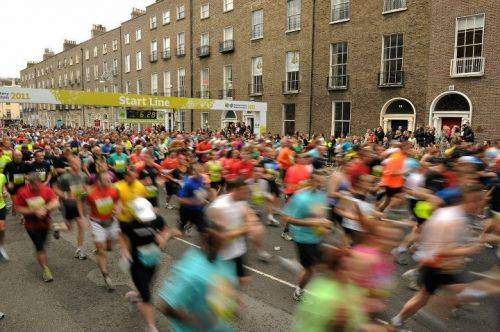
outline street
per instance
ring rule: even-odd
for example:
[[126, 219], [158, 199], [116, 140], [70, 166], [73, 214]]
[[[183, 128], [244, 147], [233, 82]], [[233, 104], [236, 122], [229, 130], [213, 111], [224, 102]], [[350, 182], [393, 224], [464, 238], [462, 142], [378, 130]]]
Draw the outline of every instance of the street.
[[[110, 264], [110, 273], [118, 289], [112, 293], [107, 293], [93, 254], [83, 262], [72, 257], [75, 249], [74, 232], [63, 234], [60, 240], [50, 239], [48, 248], [49, 262], [54, 274], [54, 282], [46, 284], [41, 280], [39, 268], [34, 258], [32, 244], [18, 218], [9, 216], [7, 223], [6, 245], [11, 261], [0, 263], [0, 309], [6, 316], [0, 323], [0, 331], [131, 331], [143, 329], [143, 323], [137, 311], [131, 308], [123, 295], [133, 287], [130, 277], [118, 268], [118, 251], [113, 251]], [[295, 304], [292, 295], [295, 276], [279, 265], [275, 259], [268, 263], [258, 261], [254, 251], [251, 247], [247, 262], [253, 282], [242, 290], [242, 306], [235, 328], [239, 331], [291, 331]], [[471, 306], [461, 311], [459, 318], [441, 320], [447, 314], [441, 302], [441, 306], [431, 304], [407, 323], [405, 328], [411, 331], [435, 331], [443, 328], [449, 331], [495, 331], [496, 315], [494, 303], [482, 303], [478, 306]], [[196, 235], [182, 239], [174, 239], [168, 244], [165, 257], [156, 278], [155, 289], [159, 287], [173, 263], [196, 242]], [[293, 243], [284, 241], [280, 236], [281, 228], [268, 227], [266, 241], [269, 251], [281, 257], [295, 259]], [[381, 321], [388, 321], [413, 294], [402, 282], [399, 277], [408, 267], [398, 267], [397, 277], [398, 285], [390, 302], [388, 311]], [[486, 271], [493, 262], [493, 250], [487, 250], [475, 258], [471, 271]], [[169, 225], [175, 225], [177, 211], [161, 209]], [[168, 321], [157, 314], [159, 331], [168, 331]], [[93, 246], [88, 232], [86, 238], [86, 248], [90, 254]], [[53, 219], [62, 218], [57, 212]], [[280, 247], [277, 252], [274, 247]]]

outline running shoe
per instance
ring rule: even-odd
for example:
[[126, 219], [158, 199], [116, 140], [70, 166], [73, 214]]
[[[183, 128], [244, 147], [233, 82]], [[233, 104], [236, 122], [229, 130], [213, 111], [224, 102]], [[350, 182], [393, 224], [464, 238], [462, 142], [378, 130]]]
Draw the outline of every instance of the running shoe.
[[55, 230], [53, 233], [54, 240], [55, 238], [56, 240], [60, 239], [60, 234], [59, 230]]
[[52, 282], [53, 280], [52, 272], [51, 271], [48, 266], [45, 266], [43, 269], [42, 273], [42, 277], [45, 283], [46, 282]]
[[10, 258], [9, 257], [4, 247], [2, 246], [0, 246], [0, 258], [6, 260], [4, 261], [9, 261]]
[[83, 260], [87, 259], [87, 256], [83, 249], [78, 248], [75, 252], [75, 253], [74, 257], [80, 259], [78, 260]]
[[112, 280], [109, 275], [105, 275], [104, 278], [105, 285], [108, 292], [111, 292], [115, 290], [115, 287]]
[[0, 312], [0, 320], [4, 318], [5, 316], [6, 315], [2, 312]]
[[298, 287], [297, 286], [294, 292], [293, 297], [295, 301], [300, 301], [304, 293], [304, 290], [302, 288]]
[[257, 256], [259, 260], [265, 262], [269, 262], [269, 261], [272, 257], [272, 255], [268, 252], [264, 250], [260, 250], [257, 252]]
[[167, 204], [166, 207], [167, 209], [171, 210], [175, 208], [173, 205], [169, 204]]
[[287, 232], [282, 232], [281, 237], [287, 241], [291, 241], [292, 239], [291, 235]]
[[278, 225], [279, 227], [280, 223], [274, 216], [275, 215], [269, 214], [268, 217], [268, 225], [277, 227]]

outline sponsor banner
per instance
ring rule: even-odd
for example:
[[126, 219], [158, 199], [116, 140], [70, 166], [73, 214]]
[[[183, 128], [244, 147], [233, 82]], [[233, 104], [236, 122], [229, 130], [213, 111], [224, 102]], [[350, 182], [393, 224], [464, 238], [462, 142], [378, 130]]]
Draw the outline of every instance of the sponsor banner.
[[153, 109], [184, 109], [207, 110], [226, 110], [259, 111], [264, 112], [268, 109], [266, 103], [239, 101], [188, 98], [166, 97], [150, 95], [129, 94], [94, 92], [67, 90], [31, 89], [15, 87], [0, 87], [0, 102], [43, 104], [64, 105], [81, 105], [92, 106], [123, 107]]

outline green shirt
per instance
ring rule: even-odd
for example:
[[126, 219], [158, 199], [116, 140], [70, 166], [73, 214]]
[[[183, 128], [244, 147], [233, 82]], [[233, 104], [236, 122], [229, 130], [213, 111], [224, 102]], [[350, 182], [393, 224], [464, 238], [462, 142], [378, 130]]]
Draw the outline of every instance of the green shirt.
[[0, 173], [3, 173], [6, 165], [7, 164], [12, 161], [12, 157], [11, 156], [7, 154], [2, 154], [4, 155], [0, 156]]
[[3, 209], [6, 205], [5, 200], [3, 195], [4, 189], [5, 184], [7, 183], [7, 179], [5, 175], [4, 174], [0, 174], [0, 209]]
[[108, 161], [110, 165], [114, 167], [116, 172], [123, 173], [126, 171], [127, 163], [127, 155], [124, 153], [120, 154], [114, 153], [110, 156]]

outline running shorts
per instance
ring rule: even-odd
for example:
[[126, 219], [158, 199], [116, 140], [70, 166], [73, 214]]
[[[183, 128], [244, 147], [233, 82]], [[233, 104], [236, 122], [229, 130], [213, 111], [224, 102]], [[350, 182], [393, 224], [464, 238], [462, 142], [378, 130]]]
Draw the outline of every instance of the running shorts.
[[437, 290], [443, 286], [454, 284], [458, 284], [462, 282], [462, 278], [459, 273], [455, 273], [445, 272], [439, 268], [435, 268], [427, 266], [422, 266], [419, 271], [419, 277], [418, 284], [423, 287], [430, 294], [434, 294], [436, 290]]
[[105, 227], [100, 223], [90, 219], [90, 226], [94, 239], [95, 243], [102, 243], [108, 240], [116, 240], [120, 233], [120, 227], [118, 221], [112, 221], [108, 227]]
[[140, 295], [143, 302], [148, 303], [151, 301], [151, 285], [153, 277], [155, 273], [155, 267], [147, 267], [143, 265], [138, 261], [134, 260], [131, 264], [130, 269], [132, 279]]
[[7, 209], [8, 208], [4, 207], [0, 209], [0, 220], [5, 220], [6, 218], [7, 213]]
[[64, 219], [68, 221], [72, 221], [80, 217], [80, 213], [79, 212], [76, 204], [71, 201], [62, 201], [62, 206]]
[[318, 244], [309, 244], [299, 243], [295, 242], [299, 258], [300, 264], [305, 268], [309, 268], [317, 264], [321, 259], [321, 252]]
[[45, 245], [47, 238], [48, 233], [48, 229], [36, 229], [34, 230], [27, 230], [27, 232], [33, 243], [37, 252], [39, 252], [44, 251]]
[[244, 267], [245, 261], [246, 261], [245, 256], [245, 254], [242, 255], [237, 257], [230, 260], [230, 261], [234, 262], [236, 270], [237, 277], [239, 278], [246, 277], [248, 274]]

